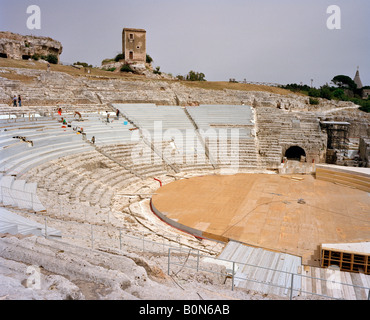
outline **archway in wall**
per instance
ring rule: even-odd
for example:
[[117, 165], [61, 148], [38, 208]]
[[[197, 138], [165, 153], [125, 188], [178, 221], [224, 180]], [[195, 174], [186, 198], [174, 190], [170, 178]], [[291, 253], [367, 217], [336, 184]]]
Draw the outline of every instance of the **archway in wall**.
[[288, 148], [285, 153], [285, 157], [289, 160], [300, 160], [301, 156], [306, 156], [304, 149], [298, 146], [293, 146], [289, 148]]
[[0, 53], [0, 58], [8, 58], [7, 54], [5, 53]]

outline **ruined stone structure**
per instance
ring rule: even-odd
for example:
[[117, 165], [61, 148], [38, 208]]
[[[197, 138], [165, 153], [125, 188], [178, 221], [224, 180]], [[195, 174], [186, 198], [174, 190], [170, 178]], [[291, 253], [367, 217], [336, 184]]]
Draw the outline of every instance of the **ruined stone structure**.
[[125, 57], [125, 61], [128, 63], [135, 63], [133, 62], [145, 64], [146, 60], [146, 31], [142, 29], [124, 28], [122, 35], [123, 52]]
[[326, 130], [328, 136], [327, 145], [327, 153], [326, 162], [328, 163], [335, 164], [338, 160], [338, 154], [342, 153], [347, 156], [348, 151], [349, 147], [349, 129], [350, 123], [346, 122], [322, 121], [320, 124], [323, 130]]
[[62, 52], [63, 48], [61, 43], [57, 41], [47, 37], [25, 36], [8, 32], [0, 32], [0, 58], [8, 58], [20, 60], [27, 60], [33, 56], [33, 55], [46, 56], [50, 54], [55, 55], [59, 62], [59, 57]]
[[360, 137], [359, 150], [359, 156], [360, 160], [362, 163], [363, 167], [370, 167], [370, 139], [368, 138], [362, 137], [361, 139]]

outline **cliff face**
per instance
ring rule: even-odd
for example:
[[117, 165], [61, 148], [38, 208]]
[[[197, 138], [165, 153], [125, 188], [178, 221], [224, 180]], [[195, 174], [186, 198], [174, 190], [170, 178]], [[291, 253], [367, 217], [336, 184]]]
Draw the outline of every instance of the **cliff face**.
[[47, 56], [48, 54], [52, 54], [58, 57], [58, 62], [63, 49], [61, 43], [57, 41], [50, 38], [44, 37], [29, 36], [25, 36], [8, 32], [0, 32], [0, 57], [20, 60], [21, 59], [27, 59], [31, 57], [35, 54]]

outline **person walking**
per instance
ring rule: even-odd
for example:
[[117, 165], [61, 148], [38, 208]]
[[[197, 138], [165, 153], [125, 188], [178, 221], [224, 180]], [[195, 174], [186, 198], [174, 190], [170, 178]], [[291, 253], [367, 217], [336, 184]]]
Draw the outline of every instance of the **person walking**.
[[14, 95], [13, 100], [13, 106], [16, 107], [17, 107], [17, 99], [16, 95]]
[[18, 106], [21, 107], [22, 105], [22, 100], [20, 94], [18, 97]]

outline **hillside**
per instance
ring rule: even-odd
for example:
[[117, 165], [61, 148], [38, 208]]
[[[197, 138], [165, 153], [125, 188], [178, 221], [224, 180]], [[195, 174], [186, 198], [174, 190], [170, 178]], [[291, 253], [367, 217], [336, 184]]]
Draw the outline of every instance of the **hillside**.
[[43, 62], [15, 60], [0, 58], [0, 104], [9, 105], [14, 95], [22, 95], [23, 106], [46, 105], [54, 106], [62, 104], [92, 104], [107, 105], [111, 103], [154, 103], [158, 105], [174, 105], [225, 104], [241, 105], [269, 104], [281, 109], [290, 110], [308, 111], [329, 110], [335, 108], [353, 108], [357, 106], [351, 102], [342, 102], [320, 99], [320, 105], [310, 106], [307, 95], [296, 94], [284, 89], [260, 85], [209, 81], [195, 82], [174, 80], [170, 80], [168, 76], [155, 75], [157, 78], [148, 78], [142, 75], [104, 71], [97, 68], [77, 68], [72, 66], [58, 65], [51, 65], [50, 72], [47, 71], [47, 65]]

